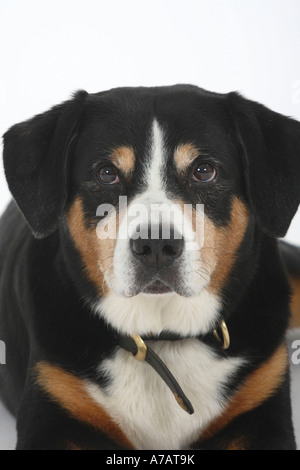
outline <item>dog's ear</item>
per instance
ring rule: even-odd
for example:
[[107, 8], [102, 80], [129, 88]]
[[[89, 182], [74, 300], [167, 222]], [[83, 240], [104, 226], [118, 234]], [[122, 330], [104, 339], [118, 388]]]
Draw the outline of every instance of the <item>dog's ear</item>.
[[253, 212], [259, 225], [263, 232], [272, 237], [284, 237], [287, 231], [300, 203], [300, 123], [295, 120], [272, 111], [260, 104], [243, 98], [238, 93], [230, 93], [228, 97], [229, 103], [229, 110], [233, 119], [243, 158], [245, 179], [249, 201]]
[[50, 235], [57, 229], [59, 220], [63, 214], [68, 194], [68, 163], [71, 145], [75, 138], [79, 127], [85, 100], [88, 94], [81, 90], [73, 98], [26, 122], [15, 125], [4, 135], [4, 167], [9, 188], [16, 202], [28, 223], [33, 233], [36, 238], [44, 238]]

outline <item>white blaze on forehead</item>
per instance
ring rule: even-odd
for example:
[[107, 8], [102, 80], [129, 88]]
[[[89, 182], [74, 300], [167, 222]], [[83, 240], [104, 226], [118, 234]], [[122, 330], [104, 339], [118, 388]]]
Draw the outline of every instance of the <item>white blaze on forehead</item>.
[[[144, 166], [143, 177], [143, 184], [141, 190], [131, 202], [120, 221], [113, 261], [113, 274], [107, 282], [112, 295], [107, 296], [109, 302], [101, 305], [101, 310], [108, 314], [107, 320], [114, 323], [113, 315], [109, 308], [114, 293], [121, 299], [133, 297], [138, 292], [139, 282], [136, 261], [132, 254], [130, 242], [136, 235], [147, 238], [158, 239], [161, 226], [162, 233], [166, 240], [170, 239], [171, 232], [184, 239], [184, 248], [180, 261], [177, 283], [173, 288], [187, 296], [197, 296], [206, 288], [209, 282], [209, 276], [199, 273], [199, 264], [201, 259], [199, 242], [201, 237], [196, 239], [194, 244], [193, 217], [167, 190], [167, 181], [169, 176], [167, 172], [167, 151], [166, 138], [162, 128], [155, 118], [149, 133], [147, 145], [147, 160]], [[125, 328], [136, 326], [140, 332], [142, 325], [132, 323], [126, 317]], [[130, 312], [134, 323], [139, 316], [139, 309]], [[155, 318], [150, 315], [151, 327], [149, 331], [153, 331], [155, 324]], [[179, 323], [184, 322], [185, 313], [181, 310]], [[143, 303], [147, 304], [148, 300], [143, 299]], [[120, 308], [116, 308], [117, 313]], [[186, 329], [182, 326], [182, 331]]]
[[164, 183], [163, 178], [166, 162], [166, 149], [164, 143], [164, 139], [163, 132], [156, 119], [153, 121], [152, 130], [151, 141], [150, 160], [147, 165], [145, 173], [146, 181], [148, 182], [147, 189], [153, 193], [159, 193], [160, 196], [163, 191]]

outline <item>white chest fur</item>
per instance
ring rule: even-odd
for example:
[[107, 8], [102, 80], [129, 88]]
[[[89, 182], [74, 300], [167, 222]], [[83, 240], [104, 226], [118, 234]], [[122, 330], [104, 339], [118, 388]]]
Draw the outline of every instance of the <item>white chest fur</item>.
[[196, 440], [203, 428], [221, 412], [224, 405], [224, 389], [229, 378], [234, 374], [244, 361], [240, 358], [220, 359], [211, 349], [194, 338], [182, 341], [172, 342], [157, 342], [152, 345], [154, 350], [166, 364], [177, 380], [194, 407], [195, 413], [190, 416], [180, 408], [168, 387], [154, 370], [147, 363], [139, 363], [127, 352], [123, 350], [118, 350], [114, 357], [104, 362], [101, 367], [101, 372], [105, 372], [111, 381], [109, 387], [104, 392], [99, 387], [92, 383], [87, 384], [88, 392], [93, 399], [107, 410], [111, 417], [116, 421], [132, 443], [138, 449], [187, 449], [192, 442]]

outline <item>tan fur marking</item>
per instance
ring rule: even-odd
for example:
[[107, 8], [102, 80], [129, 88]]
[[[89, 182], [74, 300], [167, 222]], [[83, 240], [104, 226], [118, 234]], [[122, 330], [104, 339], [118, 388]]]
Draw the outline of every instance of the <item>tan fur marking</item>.
[[288, 359], [286, 346], [282, 344], [276, 351], [266, 362], [245, 379], [244, 383], [238, 390], [221, 416], [214, 421], [204, 432], [201, 436], [201, 440], [206, 440], [211, 438], [219, 432], [235, 418], [243, 414], [256, 408], [273, 395], [282, 383], [288, 366]]
[[114, 150], [113, 154], [112, 155], [112, 161], [116, 167], [122, 171], [125, 175], [129, 175], [133, 173], [135, 166], [135, 155], [133, 149], [129, 147], [123, 146]]
[[174, 155], [174, 159], [177, 169], [179, 173], [184, 173], [184, 172], [193, 162], [199, 155], [199, 150], [198, 150], [191, 144], [183, 144], [179, 146], [178, 146], [176, 150]]
[[224, 450], [233, 451], [243, 451], [247, 449], [247, 441], [245, 437], [241, 436], [240, 436], [228, 444], [227, 443]]
[[[204, 241], [200, 238], [197, 240], [201, 253], [196, 262], [196, 269], [211, 276], [209, 285], [206, 290], [216, 295], [220, 295], [221, 291], [229, 277], [236, 259], [236, 254], [244, 237], [249, 224], [250, 215], [248, 209], [238, 198], [234, 198], [232, 203], [231, 216], [231, 220], [228, 226], [219, 228], [205, 215], [204, 218]], [[191, 222], [194, 233], [202, 235], [202, 229], [197, 229], [196, 222], [196, 213], [193, 209]], [[176, 203], [184, 212], [184, 202], [177, 199]]]
[[292, 299], [291, 308], [292, 312], [291, 325], [292, 328], [299, 328], [300, 326], [300, 278], [290, 277], [290, 280], [293, 291], [293, 295]]
[[45, 362], [39, 362], [35, 368], [36, 376], [36, 383], [57, 403], [76, 419], [90, 425], [96, 429], [101, 431], [119, 445], [128, 449], [133, 449], [132, 445], [116, 423], [112, 419], [103, 408], [93, 401], [86, 390], [84, 381], [58, 366], [55, 366]]
[[70, 233], [76, 247], [79, 252], [88, 277], [98, 289], [98, 290], [101, 295], [106, 295], [108, 288], [105, 279], [105, 274], [109, 275], [112, 274], [112, 264], [116, 240], [112, 239], [100, 240], [97, 235], [96, 228], [88, 229], [86, 227], [84, 219], [84, 212], [82, 200], [77, 198], [68, 213], [67, 220]]
[[69, 441], [66, 445], [66, 450], [71, 451], [82, 451], [91, 450], [89, 449], [84, 446], [80, 446], [74, 443], [70, 442]]
[[203, 263], [211, 268], [214, 266], [214, 269], [209, 287], [209, 291], [219, 295], [231, 272], [236, 259], [236, 254], [245, 235], [249, 222], [249, 212], [245, 205], [238, 199], [234, 198], [232, 204], [231, 219], [230, 226], [218, 228], [206, 217], [205, 220], [205, 230], [204, 245], [202, 251], [202, 257]]

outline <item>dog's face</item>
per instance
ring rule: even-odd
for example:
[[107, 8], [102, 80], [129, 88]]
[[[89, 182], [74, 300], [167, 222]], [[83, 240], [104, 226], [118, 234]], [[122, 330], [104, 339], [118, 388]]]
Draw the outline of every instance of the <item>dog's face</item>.
[[[242, 200], [242, 171], [238, 153], [228, 137], [230, 128], [226, 121], [226, 111], [218, 111], [218, 107], [206, 102], [196, 91], [168, 93], [165, 89], [150, 93], [133, 90], [122, 90], [111, 94], [103, 104], [99, 98], [98, 109], [82, 127], [73, 159], [72, 176], [76, 198], [69, 211], [68, 222], [73, 239], [85, 258], [87, 245], [88, 253], [94, 253], [94, 260], [86, 259], [85, 264], [91, 278], [97, 282], [100, 290], [113, 290], [116, 294], [128, 298], [141, 294], [148, 295], [169, 295], [175, 293], [184, 297], [199, 295], [204, 288], [219, 289], [227, 274], [219, 265], [224, 263], [224, 255], [232, 265], [235, 252], [248, 225], [248, 211]], [[108, 203], [113, 209], [104, 220], [111, 229], [108, 239], [99, 239], [99, 220], [96, 216], [97, 211], [104, 214]], [[130, 219], [129, 214], [136, 214], [138, 227], [133, 225], [134, 217]], [[189, 235], [195, 232], [195, 245], [191, 244]], [[155, 220], [155, 208], [161, 209]], [[122, 201], [127, 204], [122, 208]]]
[[[66, 228], [80, 258], [84, 274], [95, 289], [104, 309], [117, 315], [121, 305], [130, 305], [132, 318], [135, 304], [155, 306], [173, 301], [182, 312], [177, 321], [178, 325], [186, 321], [187, 309], [190, 317], [188, 330], [200, 330], [198, 319], [194, 320], [202, 299], [209, 306], [205, 325], [216, 317], [225, 286], [228, 282], [247, 233], [254, 233], [256, 227], [269, 236], [283, 236], [300, 202], [299, 176], [300, 125], [236, 95], [216, 95], [188, 85], [149, 89], [120, 89], [94, 95], [79, 93], [75, 99], [9, 131], [5, 138], [5, 164], [8, 181], [15, 198], [37, 237], [46, 237], [61, 225]], [[241, 256], [251, 256], [251, 238], [247, 247]], [[127, 312], [120, 320], [111, 322], [119, 325], [129, 317]], [[172, 330], [172, 318], [163, 326]], [[138, 326], [131, 318], [129, 330]], [[22, 184], [17, 177], [22, 173]]]

